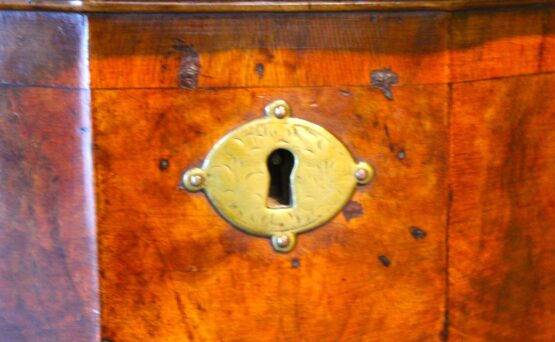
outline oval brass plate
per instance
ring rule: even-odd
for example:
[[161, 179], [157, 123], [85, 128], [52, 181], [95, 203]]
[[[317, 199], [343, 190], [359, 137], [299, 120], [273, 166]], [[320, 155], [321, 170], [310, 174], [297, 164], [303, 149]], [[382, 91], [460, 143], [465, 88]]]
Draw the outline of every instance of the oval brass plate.
[[[349, 200], [357, 185], [367, 183], [373, 177], [373, 170], [367, 163], [355, 161], [345, 146], [335, 137], [325, 129], [308, 121], [290, 117], [290, 109], [287, 103], [281, 100], [272, 103], [266, 107], [266, 114], [264, 118], [254, 120], [232, 131], [218, 141], [206, 158], [201, 168], [190, 169], [184, 176], [183, 181], [186, 188], [191, 191], [203, 190], [217, 211], [233, 225], [251, 234], [271, 237], [274, 248], [279, 251], [289, 251], [295, 246], [296, 234], [313, 229], [325, 223], [335, 216]], [[289, 151], [294, 160], [288, 181], [290, 201], [287, 205], [269, 205], [271, 177], [267, 159], [276, 151]]]

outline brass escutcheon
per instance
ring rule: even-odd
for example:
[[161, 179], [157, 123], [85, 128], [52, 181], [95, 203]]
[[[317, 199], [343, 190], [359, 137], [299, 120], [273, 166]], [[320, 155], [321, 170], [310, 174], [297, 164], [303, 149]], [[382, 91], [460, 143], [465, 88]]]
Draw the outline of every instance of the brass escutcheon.
[[282, 99], [266, 105], [264, 118], [253, 120], [228, 133], [217, 142], [204, 160], [202, 167], [188, 170], [183, 177], [183, 184], [188, 191], [203, 190], [215, 209], [234, 226], [248, 233], [260, 236], [270, 237], [274, 249], [281, 252], [291, 251], [296, 244], [296, 235], [318, 227], [329, 221], [338, 213], [351, 197], [358, 184], [366, 184], [373, 178], [374, 170], [368, 163], [355, 161], [349, 151], [336, 137], [320, 126], [298, 118], [292, 118], [290, 106]]

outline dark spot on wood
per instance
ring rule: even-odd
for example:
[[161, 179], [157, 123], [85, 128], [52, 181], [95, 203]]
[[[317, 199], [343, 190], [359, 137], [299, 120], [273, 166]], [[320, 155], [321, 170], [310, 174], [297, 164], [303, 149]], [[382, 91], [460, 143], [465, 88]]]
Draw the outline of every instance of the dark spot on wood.
[[198, 268], [196, 266], [192, 266], [188, 268], [187, 267], [186, 272], [193, 273], [198, 271]]
[[264, 75], [264, 65], [262, 63], [258, 63], [256, 66], [256, 71], [259, 77], [259, 79], [262, 79]]
[[344, 206], [342, 211], [344, 216], [347, 221], [349, 221], [354, 218], [359, 217], [363, 215], [363, 209], [359, 202], [354, 201], [350, 201]]
[[376, 88], [380, 89], [385, 97], [389, 100], [393, 100], [393, 95], [391, 87], [399, 83], [399, 79], [398, 75], [389, 68], [381, 68], [383, 69], [376, 70], [371, 72], [371, 85]]
[[197, 310], [198, 310], [202, 312], [206, 312], [206, 309], [199, 303], [196, 304]]
[[200, 71], [201, 67], [198, 54], [192, 47], [188, 46], [179, 47], [179, 51], [181, 51], [181, 59], [179, 68], [178, 81], [181, 88], [189, 89], [193, 89], [197, 88], [198, 78]]
[[300, 265], [300, 260], [297, 258], [293, 258], [291, 261], [291, 267], [294, 268], [298, 268]]
[[340, 94], [346, 96], [352, 96], [352, 93], [349, 91], [343, 90], [339, 90]]
[[411, 235], [416, 239], [422, 239], [426, 237], [427, 235], [427, 233], [419, 227], [413, 226], [410, 229]]
[[397, 154], [397, 158], [400, 160], [404, 160], [406, 156], [405, 152], [402, 148], [401, 150], [399, 150]]
[[379, 255], [381, 256], [378, 256], [379, 261], [384, 265], [382, 266], [389, 267], [391, 263], [389, 259], [385, 256], [383, 255]]
[[160, 159], [159, 164], [159, 169], [162, 171], [164, 171], [168, 169], [169, 165], [169, 160], [167, 159]]

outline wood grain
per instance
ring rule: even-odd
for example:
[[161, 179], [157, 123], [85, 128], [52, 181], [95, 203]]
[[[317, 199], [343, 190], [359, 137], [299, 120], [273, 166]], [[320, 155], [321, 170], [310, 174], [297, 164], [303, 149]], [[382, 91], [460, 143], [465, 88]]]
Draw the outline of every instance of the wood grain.
[[352, 85], [369, 85], [371, 71], [389, 67], [401, 75], [400, 84], [425, 84], [446, 82], [448, 74], [448, 56], [447, 49], [448, 17], [446, 13], [415, 13], [311, 14], [281, 14], [175, 15], [94, 15], [90, 17], [92, 88], [177, 88], [181, 86], [179, 77], [181, 62], [192, 49], [197, 54], [200, 64], [197, 88], [262, 87]]
[[545, 15], [544, 22], [544, 35], [542, 45], [543, 48], [540, 50], [541, 62], [541, 70], [545, 72], [551, 72], [555, 71], [555, 8], [551, 7]]
[[77, 14], [59, 14], [0, 12], [0, 130], [0, 340], [10, 342], [30, 341], [51, 342], [99, 341], [99, 314], [94, 203], [92, 177], [91, 134], [88, 90], [74, 89], [88, 82], [84, 45], [86, 38], [86, 18]]
[[358, 0], [354, 1], [320, 0], [316, 1], [290, 0], [274, 0], [270, 1], [250, 0], [237, 1], [233, 0], [196, 0], [192, 1], [174, 0], [161, 1], [157, 0], [85, 0], [81, 1], [63, 0], [43, 0], [39, 1], [13, 0], [0, 0], [0, 9], [23, 10], [43, 10], [89, 12], [202, 12], [303, 12], [374, 11], [427, 10], [456, 11], [465, 9], [486, 8], [532, 6], [542, 4], [552, 3], [552, 0], [399, 0], [394, 1], [388, 0]]
[[20, 86], [27, 85], [57, 87], [88, 87], [88, 76], [86, 40], [86, 16], [76, 14], [19, 12], [10, 11], [0, 11], [0, 85], [15, 85]]
[[555, 168], [555, 101], [552, 95], [555, 90], [555, 75], [543, 75], [458, 84], [453, 86], [451, 133], [450, 184], [453, 200], [450, 212], [449, 241], [449, 303], [450, 341], [555, 341], [555, 329], [551, 323], [555, 320], [553, 305], [555, 301], [555, 234], [553, 230], [555, 219], [555, 183], [553, 175]]
[[552, 7], [540, 7], [540, 8], [473, 11], [467, 11], [452, 13], [450, 24], [450, 46], [451, 50], [449, 68], [451, 72], [451, 82], [460, 82], [539, 73], [552, 70], [555, 66], [555, 61], [553, 57], [553, 37], [555, 37], [555, 27], [551, 23], [554, 16]]
[[[92, 15], [90, 19], [93, 102], [97, 140], [96, 150], [103, 299], [103, 336], [120, 342], [147, 339], [186, 340], [437, 340], [521, 340], [528, 336], [539, 341], [552, 336], [552, 329], [540, 323], [530, 327], [529, 336], [514, 330], [525, 322], [522, 297], [504, 303], [514, 308], [492, 309], [490, 299], [498, 288], [467, 289], [469, 280], [493, 281], [481, 264], [470, 270], [466, 245], [473, 247], [477, 240], [458, 241], [459, 229], [475, 230], [474, 217], [489, 215], [489, 207], [466, 208], [478, 189], [468, 184], [463, 172], [470, 166], [454, 160], [468, 154], [463, 136], [480, 140], [467, 148], [479, 151], [484, 141], [506, 147], [504, 139], [463, 123], [492, 105], [479, 96], [481, 89], [458, 95], [459, 89], [478, 87], [481, 79], [499, 79], [500, 84], [516, 84], [512, 76], [545, 73], [553, 68], [551, 6], [518, 9], [454, 12], [371, 13], [224, 15]], [[235, 126], [259, 116], [264, 104], [278, 98], [286, 98], [306, 118], [331, 129], [353, 152], [366, 154], [379, 171], [374, 185], [354, 199], [344, 212], [325, 227], [300, 237], [299, 248], [289, 255], [274, 254], [266, 240], [245, 235], [225, 223], [202, 196], [183, 193], [176, 186], [184, 169], [199, 164], [217, 139]], [[394, 86], [392, 102], [370, 84], [370, 72], [388, 67], [399, 76], [399, 86]], [[486, 92], [497, 101], [545, 101], [532, 95], [543, 86], [527, 89], [521, 97]], [[543, 292], [531, 299], [538, 306], [551, 303], [549, 277], [545, 276]], [[185, 65], [198, 62], [201, 71], [185, 86], [181, 81]], [[508, 118], [509, 103], [490, 109], [491, 120]], [[445, 211], [449, 202], [446, 180], [451, 181], [452, 209], [449, 221]], [[534, 288], [531, 281], [507, 291], [531, 292]], [[486, 185], [506, 179], [495, 173]], [[479, 172], [491, 173], [485, 164], [477, 165]], [[484, 299], [484, 317], [476, 313]], [[491, 253], [502, 253], [502, 248], [491, 245]], [[531, 215], [527, 208], [519, 210], [523, 218]], [[452, 176], [444, 169], [450, 157]], [[543, 177], [552, 164], [537, 172]], [[450, 249], [448, 268], [444, 249]], [[447, 230], [448, 221], [454, 225], [454, 231]], [[461, 282], [459, 272], [469, 272]], [[522, 239], [515, 237], [515, 250]], [[516, 328], [501, 331], [508, 324]], [[541, 251], [548, 248], [537, 241]], [[508, 208], [504, 201], [498, 208]]]
[[[443, 325], [444, 314], [447, 133], [447, 86], [400, 86], [395, 89], [395, 104], [385, 98], [379, 90], [367, 88], [315, 88], [200, 90], [97, 90], [93, 92], [100, 254], [104, 337], [118, 342], [147, 340], [176, 341], [188, 340], [263, 341], [335, 341], [339, 340], [404, 341], [437, 340]], [[262, 115], [263, 105], [281, 97], [291, 104], [295, 115], [326, 127], [339, 137], [356, 156], [375, 165], [378, 174], [372, 184], [357, 191], [353, 200], [359, 204], [358, 214], [339, 215], [330, 223], [310, 233], [301, 235], [296, 249], [288, 254], [275, 253], [267, 239], [250, 236], [230, 226], [215, 212], [202, 194], [191, 194], [177, 188], [185, 168], [198, 165], [215, 142], [231, 128]], [[410, 232], [415, 225], [428, 233], [424, 239], [415, 239]]]
[[[0, 341], [99, 341], [97, 270], [101, 275], [103, 337], [112, 341], [362, 341], [555, 341], [554, 315], [555, 284], [553, 280], [555, 235], [549, 232], [555, 216], [553, 171], [555, 167], [555, 103], [551, 95], [555, 89], [555, 11], [552, 1], [494, 1], [260, 2], [131, 2], [103, 1], [26, 3], [0, 0], [0, 7], [86, 11], [344, 11], [363, 12], [285, 13], [80, 14], [0, 11], [0, 265]], [[231, 129], [261, 115], [264, 105], [280, 97], [290, 102], [295, 115], [322, 125], [338, 136], [357, 157], [371, 162], [377, 170], [375, 182], [357, 192], [344, 211], [321, 229], [300, 236], [298, 248], [290, 254], [275, 253], [266, 239], [249, 236], [228, 225], [212, 208], [202, 194], [188, 194], [178, 187], [183, 170], [199, 164], [215, 142]], [[94, 152], [100, 269], [96, 265], [91, 155], [89, 87], [93, 87]], [[400, 81], [391, 88], [392, 97], [371, 85], [371, 72], [387, 69]], [[381, 11], [400, 9], [433, 9], [433, 11]]]
[[90, 129], [88, 111], [83, 111], [82, 103], [88, 103], [88, 91], [13, 87], [0, 87], [0, 329], [2, 341], [97, 341], [99, 326], [96, 250], [90, 146]]
[[432, 84], [486, 79], [555, 71], [554, 45], [555, 27], [551, 24], [555, 11], [551, 6], [499, 11], [467, 11], [450, 14], [425, 12], [406, 13], [294, 14], [261, 14], [256, 16], [245, 14], [211, 15], [95, 15], [90, 18], [92, 88], [185, 88], [179, 76], [188, 53], [192, 51], [197, 55], [200, 67], [196, 88], [322, 86], [369, 85], [371, 72], [384, 68], [390, 68], [399, 75], [399, 84]]

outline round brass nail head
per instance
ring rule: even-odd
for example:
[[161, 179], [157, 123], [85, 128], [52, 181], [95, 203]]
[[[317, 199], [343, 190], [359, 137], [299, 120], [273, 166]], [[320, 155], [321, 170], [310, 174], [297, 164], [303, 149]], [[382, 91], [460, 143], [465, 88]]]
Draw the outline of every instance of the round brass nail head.
[[374, 175], [374, 170], [371, 165], [365, 162], [359, 162], [354, 173], [356, 179], [358, 184], [361, 185], [367, 184], [373, 177]]
[[276, 237], [276, 245], [281, 248], [284, 248], [288, 246], [290, 242], [289, 238], [288, 236], [284, 234], [285, 235], [280, 235]]
[[280, 119], [285, 117], [287, 112], [285, 106], [280, 105], [282, 106], [278, 106], [274, 109], [274, 113], [275, 117]]
[[193, 186], [197, 187], [203, 184], [204, 180], [202, 176], [200, 175], [194, 175], [190, 177], [190, 182]]
[[206, 173], [202, 169], [198, 168], [194, 168], [189, 170], [184, 174], [183, 179], [183, 184], [187, 190], [192, 191], [199, 191], [205, 187], [206, 177]]
[[362, 181], [368, 178], [368, 171], [365, 169], [358, 169], [355, 173], [355, 178], [356, 176], [357, 180]]
[[296, 235], [290, 232], [282, 232], [284, 233], [279, 233], [272, 235], [271, 240], [273, 248], [277, 251], [282, 252], [287, 252], [291, 251], [294, 247], [296, 243]]

